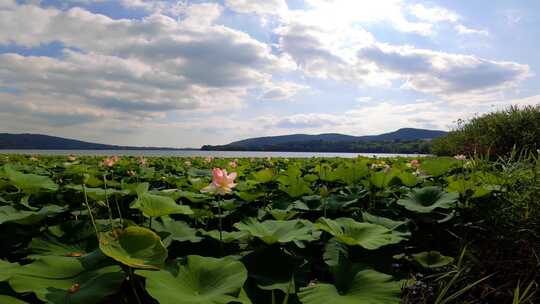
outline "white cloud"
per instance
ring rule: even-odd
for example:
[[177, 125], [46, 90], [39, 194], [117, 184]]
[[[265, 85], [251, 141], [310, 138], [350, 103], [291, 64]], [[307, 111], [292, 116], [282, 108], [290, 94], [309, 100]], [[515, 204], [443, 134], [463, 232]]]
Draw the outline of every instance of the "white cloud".
[[231, 9], [237, 12], [247, 14], [270, 15], [285, 15], [289, 9], [285, 0], [266, 0], [262, 1], [244, 0], [225, 0], [225, 5]]
[[277, 82], [269, 83], [262, 93], [259, 98], [264, 100], [281, 101], [285, 100], [289, 101], [296, 95], [302, 91], [309, 89], [308, 86], [298, 84], [293, 82], [284, 81], [282, 82]]
[[[56, 42], [77, 50], [64, 49], [61, 58], [0, 54], [0, 83], [22, 93], [10, 102], [21, 102], [37, 96], [46, 104], [55, 99], [97, 111], [105, 110], [115, 114], [129, 113], [137, 118], [164, 118], [169, 111], [214, 110], [237, 108], [242, 105], [249, 91], [256, 88], [273, 86], [274, 92], [267, 92], [269, 97], [276, 99], [289, 97], [302, 88], [291, 83], [273, 84], [271, 73], [294, 70], [294, 64], [284, 56], [273, 55], [269, 46], [254, 39], [247, 34], [227, 27], [212, 24], [221, 12], [221, 5], [204, 3], [186, 6], [181, 19], [177, 20], [156, 13], [139, 20], [120, 19], [116, 20], [78, 8], [63, 11], [52, 8], [47, 9], [32, 5], [22, 5], [0, 10], [0, 43], [10, 43], [30, 47]], [[39, 108], [41, 112], [51, 109], [51, 113], [55, 111], [50, 105]]]
[[489, 36], [489, 32], [485, 30], [472, 29], [461, 24], [457, 24], [455, 27], [455, 28], [459, 34], [464, 35], [474, 35]]
[[433, 23], [440, 22], [456, 22], [460, 17], [456, 13], [441, 7], [427, 7], [420, 3], [409, 6], [410, 12], [419, 19]]
[[524, 79], [530, 76], [529, 66], [510, 62], [489, 60], [470, 55], [454, 54], [414, 48], [405, 46], [401, 47], [377, 44], [359, 50], [358, 55], [362, 60], [376, 64], [379, 71], [392, 73], [407, 81], [404, 86], [421, 92], [434, 94], [442, 96], [466, 93], [482, 94], [491, 90], [500, 90], [514, 86]]

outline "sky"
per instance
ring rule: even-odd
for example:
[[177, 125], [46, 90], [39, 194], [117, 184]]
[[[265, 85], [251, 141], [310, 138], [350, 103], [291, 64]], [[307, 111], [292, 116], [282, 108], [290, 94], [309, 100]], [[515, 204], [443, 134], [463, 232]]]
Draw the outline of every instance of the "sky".
[[537, 74], [540, 69], [540, 1], [470, 0], [411, 1], [407, 0], [248, 0], [194, 1], [100, 0], [29, 1], [0, 0], [0, 132], [46, 134], [119, 145], [186, 147], [199, 147], [204, 144], [223, 144], [244, 138], [299, 133], [339, 133], [355, 135], [379, 134], [405, 127], [449, 130], [460, 120], [507, 107], [540, 104], [540, 82]]

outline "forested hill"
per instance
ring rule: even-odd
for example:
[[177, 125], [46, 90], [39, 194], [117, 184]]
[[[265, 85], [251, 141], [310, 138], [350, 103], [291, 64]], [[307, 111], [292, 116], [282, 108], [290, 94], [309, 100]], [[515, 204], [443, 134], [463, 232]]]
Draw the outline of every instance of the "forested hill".
[[202, 147], [202, 150], [256, 151], [287, 151], [310, 152], [355, 152], [378, 153], [430, 153], [430, 140], [439, 137], [444, 136], [447, 132], [443, 131], [409, 128], [403, 128], [396, 131], [379, 135], [361, 136], [356, 136], [331, 133], [315, 135], [299, 134], [252, 138], [234, 142], [226, 145], [213, 146], [207, 145]]
[[177, 150], [173, 148], [151, 147], [139, 147], [123, 146], [94, 143], [71, 139], [64, 138], [53, 136], [37, 134], [18, 134], [0, 133], [0, 149], [38, 149], [51, 150], [55, 149], [64, 150], [159, 150]]

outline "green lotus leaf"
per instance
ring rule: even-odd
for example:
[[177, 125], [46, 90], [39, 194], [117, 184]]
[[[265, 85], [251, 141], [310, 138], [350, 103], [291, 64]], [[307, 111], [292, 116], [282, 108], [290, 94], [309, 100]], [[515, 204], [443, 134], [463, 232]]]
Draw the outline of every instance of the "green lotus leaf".
[[316, 228], [327, 232], [334, 236], [336, 240], [345, 244], [353, 246], [361, 246], [366, 249], [372, 250], [377, 249], [383, 246], [398, 243], [406, 239], [405, 236], [394, 234], [393, 231], [381, 225], [363, 222], [357, 222], [350, 218], [340, 218], [333, 220], [326, 218], [320, 218], [315, 225]]
[[360, 180], [368, 175], [369, 171], [366, 161], [359, 161], [361, 162], [342, 163], [334, 170], [325, 176], [326, 179], [330, 181], [342, 181], [348, 185], [352, 185], [356, 183]]
[[423, 252], [412, 255], [414, 261], [415, 261], [425, 268], [437, 268], [449, 265], [449, 264], [453, 263], [454, 259], [450, 257], [442, 255], [439, 251], [429, 251], [427, 252]]
[[343, 261], [347, 260], [349, 253], [347, 245], [337, 240], [336, 238], [331, 238], [326, 244], [324, 248], [323, 258], [325, 262], [328, 266], [334, 267], [344, 263]]
[[410, 187], [411, 187], [415, 186], [418, 182], [418, 181], [417, 177], [413, 174], [409, 172], [405, 171], [401, 172], [397, 175], [397, 176], [403, 185]]
[[436, 186], [430, 186], [417, 189], [413, 189], [407, 194], [405, 198], [399, 199], [396, 203], [409, 210], [421, 213], [429, 213], [433, 211], [437, 208], [448, 209], [455, 207], [459, 196], [459, 194], [454, 192], [446, 193]]
[[291, 197], [296, 198], [305, 195], [310, 195], [313, 191], [309, 188], [310, 184], [303, 179], [301, 175], [301, 171], [298, 167], [291, 166], [277, 179], [279, 184], [278, 188], [282, 191], [286, 193]]
[[167, 257], [167, 250], [164, 246], [159, 236], [151, 230], [143, 227], [135, 226], [130, 226], [126, 228], [114, 230], [110, 232], [100, 234], [99, 242], [101, 251], [106, 255], [125, 265], [136, 268], [160, 269]]
[[47, 217], [53, 216], [60, 213], [65, 211], [65, 208], [60, 206], [54, 205], [47, 205], [37, 211], [18, 210], [11, 206], [0, 206], [0, 224], [6, 223], [10, 222], [22, 225], [31, 225], [41, 221], [42, 220]]
[[[279, 246], [268, 246], [252, 252], [241, 259], [248, 270], [249, 277], [254, 280], [258, 288], [265, 290], [280, 290], [285, 293], [293, 294], [297, 291], [295, 290], [293, 277], [297, 280], [306, 280], [309, 275], [309, 267], [305, 265], [305, 261], [303, 257], [292, 254], [288, 252]], [[272, 261], [266, 262], [261, 263], [261, 261]]]
[[436, 177], [443, 175], [447, 173], [453, 169], [458, 167], [462, 162], [450, 157], [437, 157], [435, 158], [427, 158], [422, 160], [420, 168], [421, 171], [429, 175]]
[[392, 181], [398, 176], [399, 172], [399, 171], [393, 169], [389, 171], [382, 170], [376, 172], [372, 172], [370, 177], [369, 180], [371, 184], [378, 188], [383, 189], [389, 186]]
[[49, 177], [40, 175], [32, 174], [27, 174], [19, 172], [6, 165], [4, 168], [4, 174], [7, 179], [16, 187], [22, 191], [29, 194], [34, 193], [41, 191], [57, 191], [58, 187]]
[[407, 226], [408, 221], [396, 221], [388, 218], [377, 216], [371, 214], [366, 212], [362, 212], [362, 219], [366, 222], [383, 226], [392, 231], [393, 234], [400, 236], [407, 237], [412, 236]]
[[183, 241], [195, 242], [199, 242], [203, 239], [195, 234], [197, 234], [197, 230], [190, 227], [187, 223], [180, 221], [176, 221], [170, 218], [171, 217], [161, 217], [161, 222], [155, 220], [152, 225], [153, 229], [165, 235], [165, 238], [163, 238], [163, 243], [167, 245], [174, 241], [185, 242]]
[[193, 214], [193, 212], [189, 206], [185, 205], [179, 205], [171, 198], [167, 196], [156, 195], [146, 192], [138, 195], [138, 197], [130, 206], [130, 208], [139, 209], [145, 216], [150, 217], [158, 217], [173, 214]]
[[[229, 243], [246, 239], [250, 236], [249, 235], [246, 231], [236, 231], [230, 232], [226, 231], [222, 231], [221, 235], [222, 239], [222, 242], [227, 243]], [[199, 230], [203, 235], [207, 236], [216, 240], [220, 240], [220, 234], [219, 230], [210, 230], [212, 231]]]
[[27, 304], [27, 302], [23, 301], [11, 296], [5, 295], [0, 295], [0, 303], [5, 304]]
[[45, 256], [82, 256], [86, 254], [86, 249], [81, 246], [80, 247], [80, 243], [76, 244], [66, 244], [59, 241], [53, 238], [33, 238], [30, 243], [29, 247], [31, 254], [28, 255], [28, 258], [35, 259]]
[[241, 231], [247, 232], [250, 236], [258, 238], [268, 244], [307, 241], [313, 241], [319, 239], [320, 233], [314, 230], [313, 224], [306, 220], [290, 220], [286, 221], [274, 220], [268, 220], [263, 222], [259, 222], [254, 218], [250, 218], [242, 222], [234, 224], [234, 227]]
[[253, 177], [257, 182], [262, 183], [266, 183], [272, 181], [274, 178], [274, 172], [272, 169], [266, 168], [253, 173]]
[[146, 291], [161, 304], [225, 304], [238, 301], [237, 297], [247, 277], [247, 271], [242, 263], [230, 258], [221, 258], [221, 259], [191, 255], [182, 263], [178, 267], [178, 271], [175, 273], [163, 270], [158, 271], [142, 270], [137, 270], [135, 274], [146, 278]]
[[112, 188], [106, 188], [108, 189], [100, 188], [96, 188], [86, 187], [84, 188], [80, 185], [71, 185], [66, 187], [66, 188], [70, 189], [75, 190], [82, 193], [85, 191], [88, 198], [95, 201], [104, 201], [108, 198], [112, 197], [116, 195], [123, 196], [130, 194], [130, 191], [127, 189], [119, 190]]
[[30, 292], [35, 293], [38, 298], [46, 303], [59, 304], [70, 303], [91, 304], [100, 302], [104, 297], [117, 292], [125, 278], [124, 273], [119, 266], [114, 265], [112, 266], [98, 267], [93, 263], [88, 263], [83, 259], [68, 257], [45, 256], [30, 264], [22, 266], [9, 278], [9, 283], [13, 290], [19, 293], [25, 293]]
[[12, 274], [19, 266], [19, 264], [17, 263], [12, 263], [2, 260], [0, 260], [0, 282], [7, 281], [5, 280], [9, 279]]
[[197, 203], [203, 202], [209, 200], [211, 197], [208, 195], [202, 193], [198, 193], [187, 191], [177, 191], [175, 195], [179, 198], [184, 198], [190, 201], [190, 202]]
[[358, 272], [345, 290], [338, 290], [333, 284], [316, 283], [311, 286], [301, 288], [298, 297], [303, 304], [396, 304], [400, 303], [401, 282], [392, 280], [392, 276], [372, 270], [364, 270]]

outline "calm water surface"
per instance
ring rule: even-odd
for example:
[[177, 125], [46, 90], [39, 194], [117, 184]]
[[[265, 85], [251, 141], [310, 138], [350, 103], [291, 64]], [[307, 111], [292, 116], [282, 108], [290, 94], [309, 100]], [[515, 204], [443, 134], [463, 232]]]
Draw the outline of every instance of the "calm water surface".
[[277, 152], [255, 151], [211, 151], [189, 150], [27, 150], [10, 150], [8, 149], [4, 150], [0, 149], [0, 154], [20, 154], [43, 155], [105, 155], [148, 156], [158, 156], [197, 157], [204, 157], [208, 156], [233, 158], [252, 157], [275, 157], [298, 158], [324, 157], [327, 158], [337, 157], [346, 158], [354, 158], [358, 156], [373, 157], [406, 157], [427, 156], [420, 154], [392, 154], [370, 153], [338, 153], [316, 152]]

